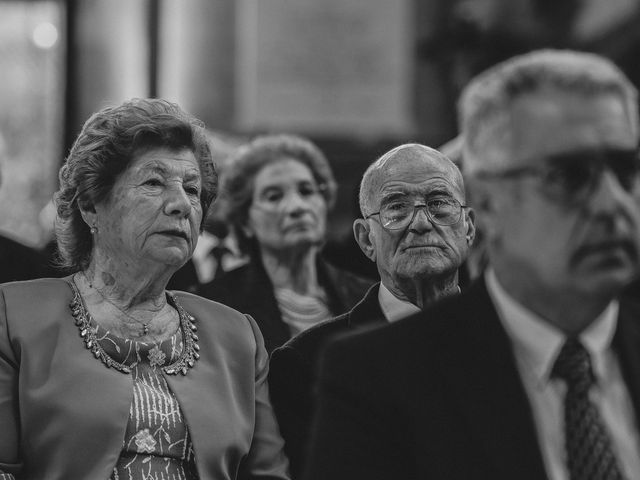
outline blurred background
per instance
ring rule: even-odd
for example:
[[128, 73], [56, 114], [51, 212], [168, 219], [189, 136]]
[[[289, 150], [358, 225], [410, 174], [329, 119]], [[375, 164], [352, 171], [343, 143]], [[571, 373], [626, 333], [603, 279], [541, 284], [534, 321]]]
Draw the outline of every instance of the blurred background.
[[357, 214], [356, 193], [359, 177], [370, 162], [394, 145], [412, 140], [436, 147], [456, 137], [455, 104], [459, 90], [476, 72], [511, 55], [546, 46], [573, 48], [601, 53], [616, 61], [637, 85], [640, 81], [640, 0], [46, 0], [0, 0], [0, 160], [4, 179], [0, 188], [0, 231], [38, 249], [49, 241], [51, 217], [44, 208], [57, 186], [57, 171], [84, 121], [96, 109], [134, 97], [163, 97], [179, 103], [183, 108], [205, 121], [223, 145], [235, 145], [261, 132], [293, 132], [310, 137], [326, 152], [340, 186], [337, 208], [330, 216], [329, 243], [338, 245], [351, 239], [351, 222]]

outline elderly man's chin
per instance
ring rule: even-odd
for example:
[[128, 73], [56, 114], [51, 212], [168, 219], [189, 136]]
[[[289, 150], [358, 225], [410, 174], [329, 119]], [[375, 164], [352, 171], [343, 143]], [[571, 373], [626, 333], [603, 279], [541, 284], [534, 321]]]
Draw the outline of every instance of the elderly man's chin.
[[639, 276], [640, 269], [637, 263], [615, 257], [609, 257], [598, 259], [590, 259], [579, 265], [575, 272], [576, 282], [584, 292], [596, 295], [616, 295], [626, 286]]
[[446, 273], [455, 272], [457, 267], [449, 260], [441, 258], [436, 259], [425, 256], [416, 255], [404, 258], [399, 262], [395, 269], [401, 277], [408, 278], [423, 278], [429, 276], [437, 276]]

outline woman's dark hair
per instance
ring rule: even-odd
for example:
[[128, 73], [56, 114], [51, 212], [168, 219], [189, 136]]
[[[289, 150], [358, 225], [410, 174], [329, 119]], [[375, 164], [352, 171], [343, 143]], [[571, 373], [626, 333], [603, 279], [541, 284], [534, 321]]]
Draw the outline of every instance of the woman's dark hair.
[[216, 204], [220, 217], [233, 228], [243, 246], [248, 247], [249, 241], [245, 236], [242, 227], [246, 225], [248, 218], [248, 212], [253, 199], [255, 177], [266, 166], [285, 159], [292, 159], [300, 162], [309, 168], [319, 188], [328, 207], [331, 208], [335, 204], [337, 186], [330, 166], [324, 154], [311, 141], [295, 135], [285, 134], [278, 135], [265, 135], [257, 137], [247, 144], [239, 148], [230, 158], [220, 177], [220, 197]]
[[187, 149], [193, 153], [199, 165], [202, 179], [202, 190], [200, 201], [204, 217], [217, 192], [217, 176], [206, 137], [203, 123], [185, 112], [176, 104], [160, 99], [133, 99], [118, 106], [107, 107], [93, 114], [85, 123], [59, 173], [60, 188], [54, 195], [57, 212], [55, 228], [61, 266], [72, 270], [85, 269], [89, 264], [93, 243], [90, 229], [81, 216], [81, 206], [90, 206], [105, 200], [110, 193], [117, 179], [128, 167], [136, 155], [155, 148], [165, 148], [176, 151]]

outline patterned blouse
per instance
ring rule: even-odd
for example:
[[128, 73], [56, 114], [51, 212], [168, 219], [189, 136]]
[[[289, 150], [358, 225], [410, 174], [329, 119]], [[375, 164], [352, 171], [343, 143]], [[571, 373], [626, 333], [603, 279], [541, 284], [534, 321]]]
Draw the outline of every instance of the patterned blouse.
[[159, 343], [135, 341], [115, 336], [94, 323], [96, 337], [106, 354], [116, 361], [131, 367], [134, 393], [121, 454], [111, 476], [111, 480], [132, 480], [136, 479], [163, 480], [198, 480], [192, 443], [186, 423], [176, 398], [170, 390], [160, 368], [174, 362], [179, 358], [183, 350], [182, 333], [180, 327], [172, 337]]

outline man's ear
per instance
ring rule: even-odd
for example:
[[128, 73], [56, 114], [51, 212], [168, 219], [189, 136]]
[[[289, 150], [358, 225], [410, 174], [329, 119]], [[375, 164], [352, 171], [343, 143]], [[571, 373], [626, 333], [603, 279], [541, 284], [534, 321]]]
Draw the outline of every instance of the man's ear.
[[376, 262], [376, 253], [374, 244], [371, 237], [370, 225], [369, 225], [368, 221], [358, 217], [353, 224], [353, 230], [356, 241], [363, 252], [371, 261]]
[[473, 220], [474, 238], [476, 233], [476, 229], [481, 229], [482, 237], [487, 239], [495, 237], [500, 227], [498, 218], [500, 209], [498, 207], [495, 192], [491, 193], [491, 189], [496, 187], [488, 182], [480, 180], [476, 180], [471, 183], [472, 187], [470, 188], [471, 198], [470, 202], [473, 206]]

